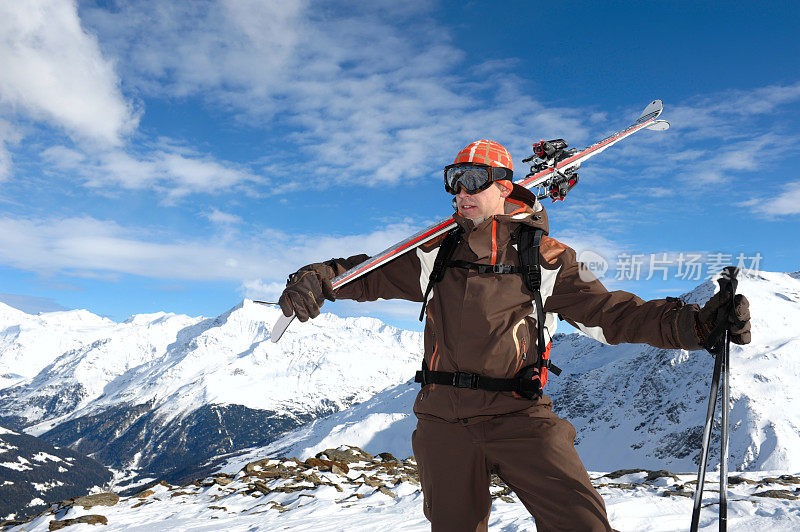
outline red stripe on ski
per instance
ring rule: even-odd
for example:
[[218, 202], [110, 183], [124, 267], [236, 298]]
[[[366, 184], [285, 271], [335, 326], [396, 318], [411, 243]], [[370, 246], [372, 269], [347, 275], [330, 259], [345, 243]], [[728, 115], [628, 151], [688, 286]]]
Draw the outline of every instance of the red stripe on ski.
[[369, 263], [363, 264], [356, 270], [350, 272], [347, 276], [335, 280], [332, 284], [334, 288], [337, 288], [349, 280], [374, 266], [380, 265], [395, 255], [401, 254], [405, 249], [418, 243], [427, 240], [429, 236], [455, 223], [453, 218], [451, 217], [416, 237], [411, 239], [407, 242], [385, 254], [373, 257]]

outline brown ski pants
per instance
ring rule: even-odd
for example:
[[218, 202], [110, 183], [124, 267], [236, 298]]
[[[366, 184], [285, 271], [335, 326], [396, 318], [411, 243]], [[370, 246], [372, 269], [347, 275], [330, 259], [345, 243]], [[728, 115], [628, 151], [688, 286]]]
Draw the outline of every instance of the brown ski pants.
[[603, 500], [592, 486], [588, 475], [574, 447], [575, 430], [571, 423], [559, 418], [548, 409], [543, 408], [533, 414], [512, 414], [494, 417], [475, 424], [442, 422], [420, 419], [412, 437], [413, 450], [417, 461], [424, 498], [424, 511], [433, 532], [487, 531], [491, 504], [489, 488], [491, 474], [496, 473], [520, 499], [535, 520], [537, 531], [610, 531]]

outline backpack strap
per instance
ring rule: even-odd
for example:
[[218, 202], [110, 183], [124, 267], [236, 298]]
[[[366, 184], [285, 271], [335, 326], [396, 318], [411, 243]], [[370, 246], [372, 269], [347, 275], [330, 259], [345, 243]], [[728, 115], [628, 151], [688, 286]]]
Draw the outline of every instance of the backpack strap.
[[547, 349], [544, 338], [544, 323], [545, 317], [540, 290], [541, 282], [540, 244], [544, 231], [538, 228], [534, 228], [527, 225], [521, 225], [518, 237], [518, 251], [520, 259], [522, 277], [527, 288], [533, 293], [537, 316], [537, 350], [540, 360]]
[[443, 241], [438, 250], [423, 298], [423, 303], [419, 318], [419, 321], [423, 321], [427, 304], [428, 298], [435, 284], [442, 280], [447, 266], [463, 233], [463, 229], [459, 226], [446, 234]]

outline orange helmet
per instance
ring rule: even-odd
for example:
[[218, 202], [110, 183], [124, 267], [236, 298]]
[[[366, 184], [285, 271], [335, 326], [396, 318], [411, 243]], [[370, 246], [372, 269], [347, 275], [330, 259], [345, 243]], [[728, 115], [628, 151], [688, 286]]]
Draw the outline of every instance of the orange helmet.
[[457, 155], [453, 164], [464, 163], [472, 163], [485, 164], [494, 167], [502, 167], [513, 171], [513, 164], [511, 155], [505, 147], [498, 143], [490, 140], [483, 139], [471, 143], [460, 151]]
[[506, 187], [509, 191], [513, 190], [513, 185], [510, 179], [513, 174], [513, 163], [511, 155], [504, 146], [496, 142], [485, 139], [482, 139], [471, 143], [462, 149], [457, 155], [453, 164], [469, 163], [486, 165], [498, 168], [505, 168], [509, 170], [507, 178], [494, 181]]

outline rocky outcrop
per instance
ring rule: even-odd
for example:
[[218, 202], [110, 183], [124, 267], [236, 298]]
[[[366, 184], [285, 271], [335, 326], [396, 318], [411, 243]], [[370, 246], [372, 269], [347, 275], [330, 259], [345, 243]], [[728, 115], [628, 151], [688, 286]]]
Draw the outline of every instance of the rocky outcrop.
[[[120, 497], [112, 493], [100, 493], [68, 500], [56, 505], [28, 522], [6, 523], [19, 526], [18, 530], [56, 530], [78, 523], [107, 524], [116, 530], [132, 526], [161, 530], [171, 528], [170, 516], [180, 519], [183, 527], [197, 522], [208, 528], [210, 519], [233, 518], [244, 527], [251, 524], [257, 528], [283, 527], [295, 517], [307, 524], [310, 507], [329, 515], [377, 515], [400, 504], [417, 505], [420, 499], [420, 486], [414, 457], [399, 459], [388, 453], [373, 455], [353, 446], [343, 446], [336, 449], [328, 449], [304, 460], [280, 457], [267, 457], [247, 463], [238, 471], [213, 474], [182, 485], [174, 485], [163, 481], [150, 485], [133, 495]], [[607, 500], [619, 500], [620, 496], [684, 498], [691, 497], [696, 484], [695, 475], [678, 475], [666, 470], [624, 469], [594, 476], [592, 483]], [[761, 506], [768, 504], [776, 511], [795, 511], [800, 477], [789, 475], [773, 476], [749, 473], [729, 477], [732, 505], [741, 501], [756, 501]], [[490, 488], [494, 509], [512, 508], [504, 505], [520, 505], [518, 498], [497, 476], [492, 476]], [[115, 507], [113, 514], [103, 515], [103, 505]], [[713, 498], [713, 487], [708, 485], [707, 498]]]

